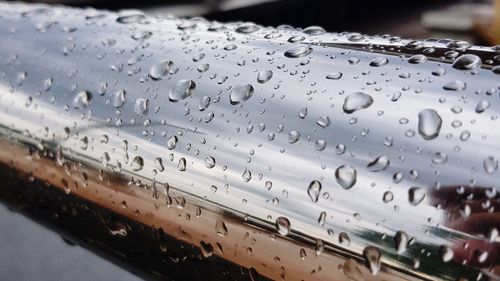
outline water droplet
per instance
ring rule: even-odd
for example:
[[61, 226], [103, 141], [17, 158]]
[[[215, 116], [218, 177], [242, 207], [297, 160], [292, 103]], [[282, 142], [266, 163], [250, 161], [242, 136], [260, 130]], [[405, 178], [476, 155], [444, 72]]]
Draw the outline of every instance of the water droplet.
[[476, 107], [475, 110], [476, 113], [482, 113], [487, 110], [490, 106], [490, 102], [486, 100], [483, 100], [479, 102]]
[[386, 65], [388, 63], [388, 59], [384, 57], [378, 57], [373, 59], [369, 62], [369, 66], [376, 67], [378, 67]]
[[454, 253], [452, 249], [447, 246], [442, 245], [439, 249], [439, 254], [443, 262], [448, 262], [452, 260], [454, 256]]
[[253, 95], [254, 89], [252, 85], [248, 84], [239, 84], [233, 88], [230, 94], [230, 103], [233, 105], [239, 104], [247, 100]]
[[167, 148], [170, 150], [174, 149], [176, 146], [178, 140], [177, 136], [174, 135], [170, 137], [167, 141]]
[[428, 140], [436, 138], [439, 134], [441, 129], [442, 124], [442, 120], [438, 113], [433, 109], [425, 109], [420, 111], [418, 115], [418, 132], [424, 139]]
[[443, 88], [444, 90], [453, 91], [462, 91], [466, 89], [466, 87], [467, 87], [465, 82], [458, 80], [454, 80], [444, 85]]
[[394, 237], [395, 248], [397, 253], [400, 254], [401, 254], [406, 251], [409, 240], [408, 235], [403, 231], [397, 231]]
[[455, 59], [452, 65], [453, 68], [463, 70], [470, 70], [481, 67], [482, 63], [480, 58], [476, 55], [472, 54], [464, 54], [466, 55], [462, 55]]
[[210, 156], [205, 159], [205, 167], [210, 169], [214, 167], [216, 163], [214, 158]]
[[317, 35], [321, 35], [327, 32], [321, 27], [319, 26], [309, 26], [303, 30], [303, 34], [304, 33], [308, 35], [315, 36]]
[[193, 93], [196, 87], [196, 85], [194, 81], [187, 79], [182, 79], [175, 83], [172, 87], [169, 92], [169, 100], [172, 102], [177, 102], [191, 96]]
[[186, 169], [186, 159], [184, 158], [180, 158], [178, 162], [177, 169], [180, 171], [185, 171]]
[[383, 198], [383, 202], [386, 203], [391, 202], [394, 198], [394, 196], [392, 192], [390, 191], [386, 191], [385, 193], [384, 191]]
[[333, 80], [337, 80], [341, 78], [342, 78], [343, 74], [340, 72], [334, 72], [330, 73], [326, 75], [326, 79]]
[[330, 124], [330, 120], [328, 116], [320, 116], [318, 120], [317, 119], [317, 124], [323, 128], [325, 128], [329, 126]]
[[114, 107], [119, 108], [120, 108], [125, 104], [126, 100], [126, 91], [124, 90], [120, 90], [116, 92], [115, 93], [113, 97], [113, 102], [112, 102]]
[[90, 92], [86, 91], [81, 91], [77, 93], [73, 100], [73, 107], [76, 109], [82, 109], [88, 107], [90, 104], [92, 99], [92, 95]]
[[221, 219], [217, 219], [216, 222], [216, 227], [215, 225], [216, 232], [218, 235], [223, 237], [227, 236], [228, 232], [228, 230], [226, 226], [224, 221]]
[[411, 187], [408, 192], [409, 197], [409, 201], [411, 205], [415, 206], [419, 204], [425, 199], [426, 195], [426, 191], [424, 188], [416, 187]]
[[285, 217], [278, 217], [276, 220], [276, 228], [279, 234], [283, 235], [285, 236], [289, 234], [291, 230], [291, 225], [289, 220]]
[[317, 202], [319, 198], [322, 187], [322, 183], [317, 180], [313, 180], [309, 185], [307, 191], [308, 194], [312, 202]]
[[370, 271], [371, 275], [377, 275], [381, 267], [381, 252], [376, 248], [372, 246], [367, 246], [363, 251], [363, 255], [365, 259], [366, 265]]
[[369, 171], [374, 172], [378, 172], [384, 170], [389, 166], [390, 162], [389, 158], [386, 156], [379, 156], [367, 164], [367, 167]]
[[337, 183], [341, 186], [346, 189], [349, 189], [354, 186], [357, 180], [357, 172], [355, 168], [349, 165], [342, 165], [337, 168], [335, 172], [335, 176]]
[[144, 161], [142, 157], [140, 156], [135, 156], [132, 161], [131, 163], [131, 167], [133, 171], [138, 171], [142, 170], [142, 169], [144, 165]]
[[245, 182], [249, 182], [250, 181], [252, 177], [251, 172], [247, 169], [246, 168], [242, 175], [242, 177]]
[[159, 80], [163, 78], [163, 77], [167, 75], [173, 65], [173, 62], [168, 60], [164, 60], [160, 62], [152, 66], [152, 67], [150, 71], [150, 77], [154, 80]]
[[344, 101], [343, 108], [344, 112], [348, 114], [354, 113], [354, 112], [359, 110], [368, 108], [373, 102], [373, 98], [369, 95], [362, 92], [355, 92], [346, 97]]
[[307, 115], [308, 110], [307, 109], [305, 106], [304, 108], [302, 108], [299, 112], [299, 118], [304, 119]]
[[258, 83], [262, 84], [268, 81], [272, 78], [273, 74], [274, 73], [270, 70], [263, 70], [258, 73], [257, 79]]
[[149, 100], [145, 98], [138, 98], [135, 102], [134, 106], [134, 110], [136, 114], [141, 115], [147, 114], [148, 112], [149, 104]]
[[498, 168], [498, 160], [491, 156], [484, 158], [483, 164], [484, 170], [489, 174], [491, 174], [495, 172]]
[[350, 238], [346, 232], [342, 232], [340, 233], [339, 234], [339, 242], [342, 246], [346, 246], [346, 247], [350, 245]]
[[427, 61], [427, 57], [426, 56], [421, 54], [411, 56], [408, 60], [408, 63], [413, 64], [418, 64], [423, 63]]
[[146, 40], [150, 38], [152, 34], [152, 32], [148, 31], [139, 31], [137, 32], [132, 34], [131, 37], [135, 40]]
[[296, 46], [289, 49], [284, 53], [285, 56], [291, 58], [297, 58], [309, 55], [313, 50], [311, 47], [300, 45], [302, 46]]
[[115, 20], [119, 23], [126, 24], [143, 22], [146, 18], [145, 15], [137, 13], [132, 13], [134, 14], [122, 15], [120, 16]]
[[301, 134], [297, 131], [295, 130], [293, 130], [289, 132], [288, 137], [288, 142], [292, 144], [296, 142], [300, 139]]
[[245, 34], [249, 34], [254, 32], [258, 30], [259, 28], [259, 27], [253, 24], [246, 24], [248, 25], [243, 25], [236, 28], [235, 31], [239, 33]]

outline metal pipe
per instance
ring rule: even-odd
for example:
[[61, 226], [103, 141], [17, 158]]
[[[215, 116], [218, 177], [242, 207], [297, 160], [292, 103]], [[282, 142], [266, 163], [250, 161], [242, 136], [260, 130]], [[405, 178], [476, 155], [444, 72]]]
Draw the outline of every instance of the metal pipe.
[[499, 149], [499, 47], [481, 47], [450, 40], [411, 41], [389, 36], [368, 36], [350, 33], [327, 33], [317, 26], [301, 30], [282, 25], [276, 29], [248, 23], [221, 24], [200, 18], [186, 20], [169, 17], [149, 17], [137, 11], [112, 12], [49, 6], [1, 3], [0, 8], [0, 88], [0, 158], [2, 179], [0, 198], [27, 215], [41, 221], [86, 246], [139, 271], [148, 278], [175, 280], [494, 280], [500, 279], [498, 167]]

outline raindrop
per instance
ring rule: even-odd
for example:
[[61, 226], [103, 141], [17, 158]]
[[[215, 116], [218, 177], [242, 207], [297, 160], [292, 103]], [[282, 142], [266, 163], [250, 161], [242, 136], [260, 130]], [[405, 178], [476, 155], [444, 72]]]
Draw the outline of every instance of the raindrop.
[[319, 198], [322, 187], [322, 183], [317, 180], [313, 180], [309, 185], [307, 191], [308, 194], [312, 202], [317, 202]]
[[92, 95], [90, 92], [86, 91], [81, 91], [77, 93], [73, 100], [73, 107], [76, 109], [80, 109], [88, 107], [90, 104], [92, 99]]
[[178, 140], [177, 136], [174, 135], [170, 137], [167, 141], [167, 148], [170, 150], [174, 149], [176, 146]]
[[216, 227], [215, 225], [216, 232], [218, 235], [224, 237], [228, 235], [228, 230], [226, 226], [224, 221], [221, 219], [217, 219], [216, 222]]
[[205, 159], [205, 167], [210, 169], [214, 167], [216, 163], [214, 158], [210, 156]]
[[498, 168], [498, 160], [491, 156], [487, 157], [486, 157], [483, 162], [483, 166], [486, 173], [491, 174], [495, 172]]
[[455, 59], [455, 60], [452, 65], [452, 67], [457, 69], [464, 70], [470, 70], [481, 67], [482, 62], [480, 58], [476, 55], [472, 54], [464, 54], [466, 55], [462, 55]]
[[278, 217], [276, 220], [276, 228], [279, 234], [283, 235], [285, 236], [289, 234], [291, 230], [291, 225], [289, 220], [285, 217]]
[[292, 144], [296, 142], [300, 139], [301, 134], [297, 131], [295, 130], [293, 130], [289, 132], [288, 137], [288, 142]]
[[170, 70], [173, 65], [173, 62], [168, 60], [164, 60], [152, 66], [151, 70], [150, 71], [150, 77], [154, 80], [159, 80], [166, 76], [167, 74]]
[[479, 102], [476, 107], [475, 110], [476, 113], [482, 113], [487, 110], [490, 106], [490, 102], [486, 100], [483, 100]]
[[371, 275], [377, 275], [380, 269], [381, 265], [381, 255], [380, 251], [376, 248], [372, 246], [367, 246], [363, 251], [363, 255], [365, 259], [366, 265], [370, 271]]
[[369, 171], [374, 172], [378, 172], [384, 170], [389, 166], [390, 162], [389, 158], [386, 156], [379, 156], [367, 164], [367, 167]]
[[354, 113], [354, 112], [359, 110], [368, 108], [373, 102], [373, 98], [369, 95], [362, 92], [355, 92], [346, 97], [344, 101], [343, 108], [344, 112], [348, 114]]
[[184, 158], [180, 158], [178, 162], [177, 169], [180, 171], [185, 171], [186, 169], [186, 159]]
[[428, 140], [436, 138], [439, 134], [441, 129], [442, 124], [442, 120], [438, 113], [433, 109], [425, 109], [420, 111], [418, 115], [418, 132], [424, 139]]
[[342, 73], [340, 72], [334, 72], [330, 73], [326, 75], [326, 79], [333, 80], [337, 80], [341, 78], [342, 78]]
[[406, 251], [409, 240], [408, 235], [403, 231], [397, 231], [394, 237], [395, 248], [397, 253], [400, 254], [401, 254]]
[[454, 80], [444, 85], [443, 88], [444, 90], [453, 91], [462, 91], [466, 89], [466, 87], [467, 87], [465, 82], [458, 80]]
[[249, 182], [250, 181], [252, 176], [250, 171], [247, 169], [245, 169], [244, 173], [243, 171], [242, 177], [245, 182]]
[[144, 165], [144, 161], [142, 157], [141, 156], [137, 156], [135, 157], [134, 157], [131, 163], [131, 167], [133, 171], [138, 171], [142, 170]]
[[126, 99], [126, 91], [124, 90], [120, 90], [116, 92], [115, 93], [113, 97], [113, 106], [117, 108], [121, 108], [125, 103]]
[[346, 189], [349, 189], [354, 186], [357, 180], [357, 172], [355, 168], [349, 165], [342, 165], [337, 168], [335, 172], [335, 176], [337, 183], [341, 186]]
[[285, 56], [291, 58], [297, 58], [309, 55], [313, 50], [311, 47], [300, 45], [302, 46], [296, 46], [289, 49], [284, 53]]
[[254, 32], [258, 30], [259, 28], [259, 27], [253, 24], [250, 24], [246, 25], [240, 26], [235, 29], [236, 32], [244, 34], [249, 34]]
[[313, 36], [317, 35], [321, 35], [327, 32], [321, 27], [319, 26], [309, 26], [303, 30], [303, 33]]
[[274, 73], [270, 70], [263, 70], [258, 73], [257, 80], [258, 83], [262, 84], [268, 81], [272, 78], [273, 74]]
[[384, 57], [378, 57], [373, 59], [369, 62], [369, 66], [376, 67], [378, 67], [386, 65], [388, 63], [388, 59]]
[[425, 199], [426, 195], [426, 190], [423, 188], [417, 187], [413, 187], [409, 189], [408, 193], [409, 197], [409, 201], [411, 205], [415, 206], [419, 204]]
[[439, 254], [443, 262], [448, 262], [452, 260], [454, 256], [454, 253], [452, 249], [447, 246], [442, 245], [439, 249]]
[[239, 104], [247, 100], [253, 95], [254, 89], [252, 85], [248, 84], [242, 84], [235, 86], [232, 90], [230, 94], [230, 103], [233, 105]]
[[427, 61], [427, 57], [426, 56], [421, 54], [411, 56], [408, 60], [408, 63], [413, 64], [418, 64], [423, 63]]
[[134, 110], [136, 114], [141, 115], [147, 114], [149, 106], [149, 100], [144, 98], [138, 98], [135, 102], [134, 106]]
[[317, 124], [323, 128], [325, 128], [329, 126], [330, 125], [330, 121], [329, 117], [325, 116], [320, 116], [318, 120], [317, 119]]
[[194, 81], [187, 79], [182, 79], [173, 85], [169, 92], [169, 100], [172, 102], [177, 102], [191, 96], [193, 93], [196, 87], [196, 85]]
[[140, 31], [135, 33], [134, 33], [130, 36], [135, 40], [146, 40], [150, 38], [152, 34], [152, 32], [148, 31]]

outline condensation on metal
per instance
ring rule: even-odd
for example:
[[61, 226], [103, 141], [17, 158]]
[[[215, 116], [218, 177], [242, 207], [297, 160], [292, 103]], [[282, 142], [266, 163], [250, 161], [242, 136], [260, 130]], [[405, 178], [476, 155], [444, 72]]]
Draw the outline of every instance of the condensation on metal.
[[[186, 20], [169, 17], [149, 17], [137, 11], [110, 12], [24, 4], [0, 4], [0, 88], [0, 121], [3, 142], [21, 144], [52, 155], [57, 166], [70, 161], [100, 174], [114, 174], [129, 180], [129, 190], [116, 190], [115, 198], [90, 199], [95, 190], [85, 188], [89, 175], [80, 176], [80, 182], [60, 182], [55, 185], [133, 219], [148, 224], [161, 223], [161, 212], [182, 212], [184, 195], [218, 207], [220, 218], [201, 230], [206, 240], [200, 247], [244, 239], [224, 218], [230, 213], [251, 229], [270, 229], [270, 235], [250, 243], [243, 258], [231, 255], [234, 244], [226, 243], [227, 250], [214, 254], [254, 270], [270, 279], [302, 280], [397, 280], [403, 279], [454, 280], [486, 280], [499, 278], [498, 203], [500, 132], [498, 124], [500, 82], [499, 47], [480, 47], [453, 40], [410, 41], [390, 36], [368, 36], [350, 33], [325, 33], [319, 26], [301, 30], [282, 25], [276, 29], [248, 23], [221, 24], [200, 18]], [[311, 245], [273, 254], [273, 242], [278, 237]], [[23, 170], [41, 178], [38, 157], [31, 157]], [[185, 229], [196, 229], [197, 219], [178, 221]], [[182, 195], [174, 200], [178, 208], [170, 208], [169, 190]], [[14, 160], [5, 152], [0, 160], [6, 164]]]

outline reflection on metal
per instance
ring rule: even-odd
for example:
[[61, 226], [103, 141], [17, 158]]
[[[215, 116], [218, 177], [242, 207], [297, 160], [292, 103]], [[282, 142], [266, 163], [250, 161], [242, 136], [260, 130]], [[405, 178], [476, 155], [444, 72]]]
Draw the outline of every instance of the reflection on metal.
[[200, 19], [150, 18], [136, 11], [108, 12], [16, 4], [0, 4], [0, 54], [3, 62], [0, 66], [0, 156], [2, 180], [1, 199], [85, 245], [133, 268], [150, 278], [186, 280], [494, 280], [500, 276], [498, 168], [500, 130], [498, 126], [500, 71], [498, 58], [500, 47], [479, 47], [451, 40], [411, 41], [389, 36], [373, 37], [347, 33], [330, 34], [318, 27], [296, 30], [284, 25], [275, 30], [246, 23], [220, 24]]

